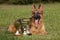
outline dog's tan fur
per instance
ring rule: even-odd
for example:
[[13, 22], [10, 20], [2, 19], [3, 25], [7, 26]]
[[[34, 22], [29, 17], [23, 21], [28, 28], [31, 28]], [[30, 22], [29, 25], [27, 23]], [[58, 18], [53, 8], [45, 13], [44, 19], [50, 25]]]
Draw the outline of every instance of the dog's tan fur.
[[[46, 32], [44, 26], [45, 28], [43, 21], [43, 5], [41, 4], [38, 8], [37, 10], [40, 14], [41, 19], [39, 21], [38, 28], [36, 30], [35, 25], [33, 20], [35, 19], [32, 19], [30, 32], [33, 34], [45, 34]], [[34, 4], [32, 6], [32, 12], [35, 12], [36, 8]], [[32, 15], [33, 15], [33, 14], [32, 13]]]
[[11, 23], [9, 26], [8, 31], [11, 32], [15, 33], [16, 31], [16, 27], [15, 29], [14, 23]]

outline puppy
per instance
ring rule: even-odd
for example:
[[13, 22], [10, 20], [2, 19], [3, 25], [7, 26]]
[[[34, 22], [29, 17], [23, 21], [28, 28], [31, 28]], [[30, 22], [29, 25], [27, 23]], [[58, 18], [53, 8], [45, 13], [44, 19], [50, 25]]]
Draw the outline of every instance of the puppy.
[[21, 32], [22, 34], [23, 30], [23, 26], [22, 28], [21, 23], [22, 20], [21, 19], [17, 19], [17, 20], [10, 24], [8, 30], [10, 32], [16, 33], [17, 30]]

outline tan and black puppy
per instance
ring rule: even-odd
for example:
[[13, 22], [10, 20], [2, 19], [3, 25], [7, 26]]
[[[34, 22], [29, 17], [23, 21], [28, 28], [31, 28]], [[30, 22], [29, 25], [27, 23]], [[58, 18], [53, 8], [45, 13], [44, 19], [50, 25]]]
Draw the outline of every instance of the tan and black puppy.
[[22, 20], [21, 19], [17, 19], [17, 20], [10, 24], [8, 30], [10, 32], [16, 33], [17, 30], [22, 33], [23, 31], [23, 27], [21, 26], [21, 22]]
[[41, 3], [37, 9], [36, 8], [36, 7], [33, 3], [32, 8], [32, 17], [31, 21], [32, 19], [31, 23], [31, 27], [30, 32], [33, 34], [45, 34], [46, 33], [45, 28], [43, 21], [43, 5]]

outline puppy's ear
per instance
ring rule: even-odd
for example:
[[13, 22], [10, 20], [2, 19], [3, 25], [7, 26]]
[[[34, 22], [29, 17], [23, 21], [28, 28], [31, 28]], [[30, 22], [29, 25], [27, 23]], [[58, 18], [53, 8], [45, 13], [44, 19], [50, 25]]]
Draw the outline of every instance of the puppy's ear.
[[32, 4], [32, 11], [35, 11], [36, 9], [36, 8], [35, 4]]
[[43, 4], [40, 4], [38, 8], [38, 10], [42, 15], [43, 11]]

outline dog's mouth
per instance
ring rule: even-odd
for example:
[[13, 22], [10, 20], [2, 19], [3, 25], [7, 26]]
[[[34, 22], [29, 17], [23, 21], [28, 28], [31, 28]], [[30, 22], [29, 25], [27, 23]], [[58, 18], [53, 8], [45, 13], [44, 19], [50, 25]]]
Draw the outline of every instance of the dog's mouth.
[[34, 19], [35, 26], [37, 29], [39, 22], [40, 18], [41, 18], [39, 13], [37, 12], [38, 13], [34, 13], [33, 17]]
[[34, 24], [35, 22], [35, 26], [37, 29], [39, 22], [39, 20], [35, 20]]
[[35, 10], [37, 11], [32, 12], [33, 16], [32, 17], [34, 20], [34, 24], [35, 28], [38, 28], [38, 25], [41, 18], [39, 11]]

